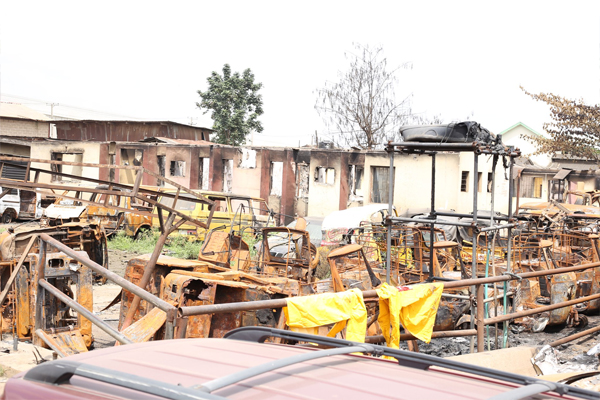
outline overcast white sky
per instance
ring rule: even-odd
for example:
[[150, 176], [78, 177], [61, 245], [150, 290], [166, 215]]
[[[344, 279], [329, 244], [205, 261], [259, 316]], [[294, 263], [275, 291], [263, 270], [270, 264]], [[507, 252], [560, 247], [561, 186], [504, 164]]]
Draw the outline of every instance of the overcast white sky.
[[227, 63], [237, 72], [249, 67], [264, 86], [262, 93], [264, 102], [263, 133], [254, 135], [255, 144], [277, 146], [307, 144], [316, 130], [322, 138], [328, 130], [314, 109], [314, 91], [347, 67], [343, 52], [351, 50], [354, 42], [383, 48], [391, 66], [412, 62], [413, 70], [400, 72], [400, 94], [413, 94], [414, 110], [429, 115], [439, 114], [447, 122], [470, 116], [496, 134], [520, 121], [539, 131], [550, 116], [546, 108], [520, 92], [519, 84], [533, 92], [550, 92], [596, 104], [600, 102], [600, 1], [553, 2], [549, 1], [308, 1], [299, 2], [233, 1], [115, 1], [89, 2], [0, 0], [0, 92], [7, 94], [141, 118], [189, 122], [192, 116], [196, 125], [212, 127], [212, 120], [195, 107], [198, 89], [206, 90], [206, 78]]

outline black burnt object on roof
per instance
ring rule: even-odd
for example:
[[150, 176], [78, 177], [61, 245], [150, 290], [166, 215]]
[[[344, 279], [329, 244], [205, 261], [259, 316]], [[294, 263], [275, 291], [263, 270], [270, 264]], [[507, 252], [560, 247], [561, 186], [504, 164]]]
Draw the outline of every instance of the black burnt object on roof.
[[400, 132], [405, 142], [420, 142], [443, 143], [470, 143], [475, 142], [488, 145], [494, 144], [496, 137], [478, 123], [474, 121], [461, 122], [439, 125], [405, 126], [400, 128]]

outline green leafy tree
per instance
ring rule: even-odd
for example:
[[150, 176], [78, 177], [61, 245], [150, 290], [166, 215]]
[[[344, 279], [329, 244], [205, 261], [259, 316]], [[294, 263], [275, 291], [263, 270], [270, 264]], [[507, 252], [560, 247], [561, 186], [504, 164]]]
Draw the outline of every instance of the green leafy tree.
[[531, 94], [521, 87], [524, 92], [535, 100], [546, 103], [550, 108], [551, 122], [544, 123], [543, 127], [550, 137], [525, 137], [536, 146], [536, 154], [549, 154], [554, 155], [558, 153], [569, 156], [585, 158], [600, 163], [600, 106], [585, 104], [583, 100], [574, 100], [550, 93]]
[[255, 78], [250, 69], [244, 70], [242, 74], [236, 72], [232, 74], [230, 64], [224, 64], [222, 76], [214, 70], [207, 80], [209, 88], [205, 91], [197, 91], [202, 101], [195, 104], [206, 113], [211, 111], [211, 117], [214, 121], [213, 128], [217, 133], [213, 140], [217, 143], [237, 146], [245, 143], [247, 135], [253, 131], [262, 132], [263, 128], [258, 118], [263, 112], [263, 104], [262, 97], [258, 92], [262, 87], [262, 83], [255, 83]]

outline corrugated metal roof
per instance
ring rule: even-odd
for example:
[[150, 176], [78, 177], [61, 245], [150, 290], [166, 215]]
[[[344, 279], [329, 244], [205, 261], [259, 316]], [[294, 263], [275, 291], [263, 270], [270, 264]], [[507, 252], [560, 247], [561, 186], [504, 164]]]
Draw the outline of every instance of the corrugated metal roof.
[[21, 104], [13, 103], [8, 103], [2, 102], [0, 105], [0, 117], [5, 118], [23, 119], [27, 120], [40, 121], [51, 121], [51, 119], [45, 115], [34, 110]]

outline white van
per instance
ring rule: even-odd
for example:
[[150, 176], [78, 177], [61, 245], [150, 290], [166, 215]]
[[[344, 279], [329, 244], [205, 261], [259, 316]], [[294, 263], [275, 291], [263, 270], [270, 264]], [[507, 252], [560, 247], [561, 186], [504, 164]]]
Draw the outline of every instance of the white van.
[[[4, 196], [0, 200], [0, 221], [3, 223], [10, 223], [18, 219], [29, 220], [40, 218], [43, 212], [41, 201], [41, 195], [38, 193], [30, 191], [21, 191], [23, 190], [13, 188]], [[0, 187], [0, 193], [4, 192], [4, 188]]]

